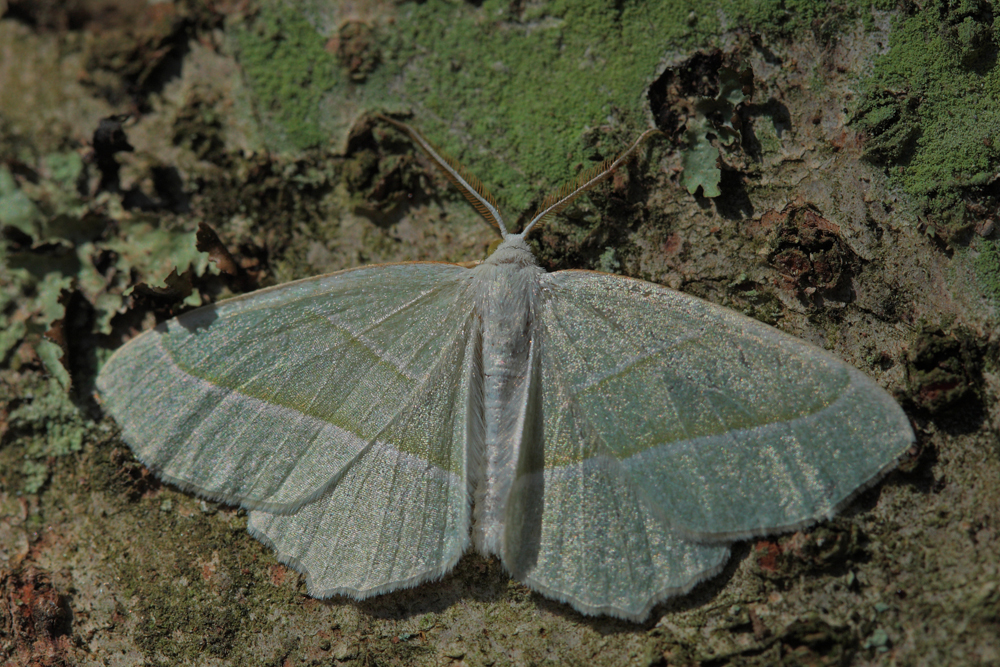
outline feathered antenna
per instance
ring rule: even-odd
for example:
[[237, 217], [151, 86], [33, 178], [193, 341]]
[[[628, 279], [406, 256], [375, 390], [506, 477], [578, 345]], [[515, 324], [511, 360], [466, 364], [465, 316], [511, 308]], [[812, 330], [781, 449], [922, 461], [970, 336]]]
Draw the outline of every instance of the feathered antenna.
[[549, 219], [563, 210], [580, 195], [611, 176], [615, 170], [630, 160], [645, 141], [654, 134], [663, 134], [659, 129], [648, 129], [636, 140], [631, 147], [617, 157], [606, 161], [581, 173], [575, 180], [568, 183], [556, 192], [546, 196], [536, 213], [520, 234], [525, 236], [533, 227]]
[[408, 134], [411, 138], [442, 170], [448, 179], [456, 186], [488, 223], [499, 229], [504, 238], [508, 237], [508, 232], [497, 207], [496, 201], [492, 194], [487, 191], [485, 187], [479, 179], [467, 172], [466, 168], [453, 158], [444, 154], [428, 141], [414, 128], [402, 122], [379, 113], [378, 117]]

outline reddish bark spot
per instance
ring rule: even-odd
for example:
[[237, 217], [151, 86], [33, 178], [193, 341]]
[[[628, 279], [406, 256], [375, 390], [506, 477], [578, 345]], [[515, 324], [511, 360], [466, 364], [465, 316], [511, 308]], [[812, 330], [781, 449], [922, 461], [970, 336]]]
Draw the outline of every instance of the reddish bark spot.
[[678, 254], [683, 250], [684, 242], [678, 234], [674, 233], [667, 237], [663, 244], [663, 252], [665, 256], [670, 257]]
[[47, 574], [32, 566], [11, 571], [0, 570], [0, 637], [9, 638], [10, 664], [27, 665], [34, 667], [68, 667], [71, 663], [68, 656], [71, 646], [67, 631], [69, 615], [60, 594], [54, 589]]
[[920, 401], [927, 404], [935, 403], [941, 400], [950, 392], [957, 388], [962, 383], [956, 380], [933, 382], [925, 385], [920, 388], [919, 395]]
[[754, 548], [759, 567], [763, 570], [771, 572], [777, 572], [779, 563], [778, 560], [782, 552], [781, 548], [777, 543], [763, 540], [757, 542]]

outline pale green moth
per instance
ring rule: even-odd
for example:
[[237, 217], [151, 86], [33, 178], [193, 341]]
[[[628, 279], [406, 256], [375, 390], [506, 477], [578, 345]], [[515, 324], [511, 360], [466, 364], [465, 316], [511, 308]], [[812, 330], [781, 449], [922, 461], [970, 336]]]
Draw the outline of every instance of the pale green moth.
[[587, 271], [544, 272], [536, 263], [524, 237], [538, 224], [623, 164], [649, 132], [625, 153], [547, 200], [521, 234], [508, 233], [492, 197], [456, 163], [443, 156], [410, 127], [390, 119], [428, 153], [504, 238], [494, 254], [475, 267], [426, 262], [362, 267], [269, 288], [187, 313], [133, 339], [105, 364], [96, 383], [137, 457], [165, 480], [199, 495], [250, 509], [249, 532], [275, 549], [280, 560], [306, 573], [310, 595], [364, 598], [440, 578], [471, 548], [498, 557], [514, 578], [582, 612], [642, 621], [657, 602], [685, 592], [724, 567], [730, 541], [803, 527], [829, 517], [895, 465], [915, 439], [908, 420], [894, 400], [867, 376], [824, 351], [736, 312], [649, 282]]

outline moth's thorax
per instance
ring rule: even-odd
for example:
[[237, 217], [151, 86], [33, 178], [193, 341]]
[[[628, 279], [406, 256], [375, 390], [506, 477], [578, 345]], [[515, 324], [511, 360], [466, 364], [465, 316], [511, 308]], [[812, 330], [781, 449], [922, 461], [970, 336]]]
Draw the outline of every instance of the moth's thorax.
[[[540, 291], [540, 281], [545, 272], [536, 262], [528, 246], [520, 236], [509, 236], [488, 259], [474, 269], [475, 273], [476, 311], [480, 320], [485, 348], [495, 347], [519, 349], [527, 340], [527, 331]], [[490, 360], [485, 357], [484, 362], [488, 367]], [[498, 359], [504, 358], [505, 354], [499, 353]]]

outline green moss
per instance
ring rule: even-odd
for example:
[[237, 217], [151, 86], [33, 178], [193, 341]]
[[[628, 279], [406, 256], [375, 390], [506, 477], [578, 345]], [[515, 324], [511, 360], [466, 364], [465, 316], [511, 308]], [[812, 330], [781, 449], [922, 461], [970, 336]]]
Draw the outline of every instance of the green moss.
[[272, 123], [274, 129], [284, 135], [277, 143], [300, 149], [327, 143], [331, 135], [322, 122], [322, 102], [339, 84], [341, 78], [335, 59], [323, 49], [324, 41], [309, 22], [296, 11], [285, 8], [277, 3], [263, 3], [253, 22], [235, 31], [240, 61], [256, 96], [259, 108]]
[[720, 16], [726, 17], [726, 24], [782, 35], [821, 24], [831, 33], [853, 24], [853, 17], [871, 15], [871, 3], [851, 0], [832, 7], [803, 0], [771, 0], [762, 4], [745, 0], [675, 0], [667, 2], [568, 0], [541, 4], [513, 5], [505, 0], [487, 0], [479, 6], [442, 0], [400, 4], [392, 20], [373, 25], [366, 44], [379, 64], [360, 81], [352, 82], [349, 70], [325, 47], [334, 30], [328, 11], [313, 0], [289, 0], [283, 3], [263, 3], [254, 19], [236, 29], [237, 51], [265, 122], [274, 129], [271, 146], [296, 149], [331, 143], [339, 149], [356, 117], [366, 110], [412, 110], [417, 127], [446, 152], [454, 155], [493, 190], [509, 213], [520, 214], [541, 194], [572, 178], [581, 168], [618, 152], [646, 123], [648, 101], [641, 94], [656, 74], [664, 55], [709, 44], [718, 33]]
[[[396, 26], [396, 61], [415, 61], [407, 70], [408, 89], [417, 93], [416, 105], [429, 112], [420, 127], [448, 152], [455, 154], [516, 213], [526, 208], [541, 189], [556, 187], [573, 176], [577, 169], [619, 151], [626, 137], [607, 136], [597, 128], [618, 125], [637, 128], [644, 125], [642, 93], [665, 52], [701, 41], [716, 27], [715, 16], [695, 2], [623, 3], [574, 0], [531, 6], [518, 16], [503, 0], [487, 0], [479, 10], [438, 0], [406, 6]], [[464, 131], [450, 134], [435, 119], [449, 119]]]
[[[247, 535], [245, 513], [208, 513], [195, 509], [198, 501], [171, 491], [162, 491], [156, 496], [123, 506], [134, 532], [149, 531], [138, 541], [108, 540], [104, 546], [116, 580], [130, 597], [135, 596], [136, 608], [135, 642], [154, 665], [175, 665], [210, 658], [232, 664], [260, 664], [256, 639], [273, 626], [273, 609], [302, 603], [295, 585], [276, 585], [271, 581], [273, 560], [260, 558], [261, 547]], [[296, 582], [296, 575], [289, 572], [289, 582]]]
[[[333, 94], [370, 109], [394, 106], [415, 111], [421, 131], [483, 178], [516, 213], [527, 207], [540, 189], [556, 187], [594, 159], [615, 153], [631, 135], [603, 143], [598, 127], [611, 123], [637, 127], [645, 124], [642, 92], [665, 52], [707, 40], [717, 26], [715, 13], [692, 1], [646, 4], [569, 0], [527, 8], [518, 16], [506, 1], [488, 0], [480, 8], [438, 0], [401, 6], [394, 22], [376, 30], [380, 63], [363, 84], [349, 87], [337, 61], [323, 48], [325, 38], [294, 10], [310, 3], [303, 1], [263, 7], [255, 19], [237, 31], [238, 54], [261, 110], [297, 149], [329, 141], [332, 124], [325, 125], [322, 107]], [[378, 90], [388, 88], [392, 79], [402, 79], [393, 88], [402, 92], [398, 98], [378, 99]], [[459, 134], [445, 129], [463, 128]]]
[[748, 26], [755, 30], [776, 33], [788, 32], [812, 22], [818, 15], [827, 11], [823, 3], [818, 3], [813, 0], [734, 0], [725, 8], [736, 24]]
[[979, 250], [979, 254], [974, 258], [973, 263], [981, 288], [996, 306], [1000, 307], [1000, 242], [987, 240], [983, 242]]
[[[727, 15], [730, 24], [783, 34], [787, 26], [808, 25], [821, 14], [853, 15], [871, 3], [850, 1], [833, 8], [807, 0], [758, 3], [747, 0], [707, 2], [674, 1], [653, 3], [569, 0], [534, 6], [515, 16], [505, 0], [486, 0], [479, 11], [440, 0], [424, 3], [405, 6], [405, 16], [396, 23], [396, 60], [416, 62], [406, 73], [419, 104], [432, 118], [451, 119], [465, 131], [447, 134], [441, 126], [422, 118], [420, 128], [448, 152], [456, 155], [489, 186], [515, 214], [525, 209], [536, 194], [569, 180], [579, 168], [616, 153], [645, 124], [647, 100], [640, 94], [656, 73], [664, 54], [710, 43], [719, 30], [719, 14]], [[621, 126], [627, 131], [609, 134], [603, 128]]]
[[841, 30], [853, 28], [854, 20], [858, 18], [870, 23], [872, 10], [884, 12], [896, 9], [899, 0], [845, 0], [834, 3], [824, 3], [813, 0], [725, 0], [717, 4], [726, 17], [728, 26], [749, 28], [754, 32], [783, 37], [792, 37], [803, 31], [815, 31], [821, 39], [828, 39]]
[[898, 15], [889, 37], [889, 53], [878, 59], [865, 83], [856, 114], [856, 125], [868, 134], [866, 153], [871, 160], [886, 165], [892, 178], [921, 203], [934, 225], [943, 227], [949, 237], [967, 224], [966, 203], [983, 195], [980, 189], [993, 175], [1000, 156], [1000, 76], [992, 17], [1000, 3], [974, 0], [955, 2], [932, 0], [917, 6], [912, 13]]

